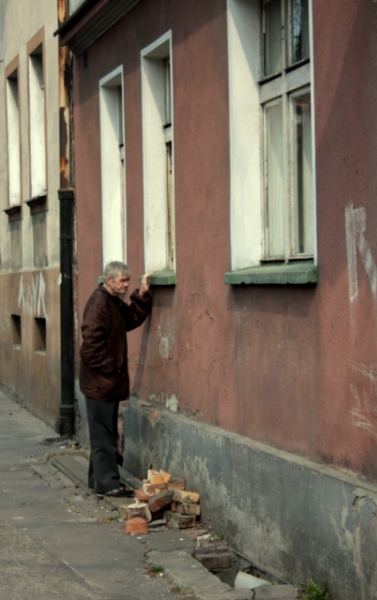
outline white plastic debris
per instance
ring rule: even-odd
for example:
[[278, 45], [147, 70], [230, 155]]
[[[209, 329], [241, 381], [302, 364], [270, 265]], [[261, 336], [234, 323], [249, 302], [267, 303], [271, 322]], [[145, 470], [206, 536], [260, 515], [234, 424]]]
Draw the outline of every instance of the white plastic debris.
[[270, 582], [247, 573], [239, 571], [235, 579], [234, 585], [234, 589], [246, 589], [251, 590], [264, 585], [271, 585]]

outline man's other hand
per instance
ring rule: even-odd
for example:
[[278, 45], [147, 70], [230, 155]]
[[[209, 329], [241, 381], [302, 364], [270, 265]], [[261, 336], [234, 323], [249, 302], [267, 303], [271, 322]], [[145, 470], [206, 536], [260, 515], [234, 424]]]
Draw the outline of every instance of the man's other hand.
[[150, 276], [150, 273], [147, 273], [142, 276], [140, 289], [139, 292], [140, 296], [144, 296], [145, 293], [149, 291], [148, 277]]

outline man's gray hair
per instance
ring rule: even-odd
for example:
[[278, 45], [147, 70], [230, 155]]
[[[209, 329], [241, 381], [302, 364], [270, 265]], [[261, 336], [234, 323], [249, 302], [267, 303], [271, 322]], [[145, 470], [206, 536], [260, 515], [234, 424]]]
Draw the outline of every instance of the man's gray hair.
[[131, 271], [127, 265], [121, 262], [117, 261], [113, 261], [108, 263], [105, 267], [104, 272], [104, 277], [110, 277], [111, 279], [115, 279], [119, 273], [122, 275], [126, 275], [130, 276], [131, 275]]

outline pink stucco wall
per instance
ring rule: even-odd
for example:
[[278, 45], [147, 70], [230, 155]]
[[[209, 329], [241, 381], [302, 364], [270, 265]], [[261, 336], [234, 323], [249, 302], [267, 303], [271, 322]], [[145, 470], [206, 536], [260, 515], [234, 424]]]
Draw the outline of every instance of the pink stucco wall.
[[[144, 399], [164, 403], [175, 394], [180, 412], [295, 453], [377, 478], [377, 404], [376, 291], [371, 284], [377, 261], [377, 202], [377, 171], [374, 164], [377, 153], [377, 65], [377, 4], [360, 0], [313, 1], [317, 209], [319, 282], [315, 287], [269, 286], [230, 287], [223, 283], [223, 273], [230, 270], [230, 195], [226, 0], [178, 2], [145, 0], [87, 51], [87, 66], [82, 55], [74, 61], [74, 102], [78, 256], [78, 308], [80, 316], [102, 268], [98, 80], [123, 63], [125, 103], [128, 261], [136, 281], [144, 267], [140, 50], [171, 28], [173, 35], [177, 271], [178, 285], [174, 288], [153, 288], [154, 308], [151, 320], [140, 330], [129, 334], [131, 372], [134, 392]], [[366, 209], [366, 232], [357, 238], [357, 294], [350, 300], [350, 262], [347, 247], [345, 212], [349, 205]], [[367, 245], [372, 259], [367, 263]]]

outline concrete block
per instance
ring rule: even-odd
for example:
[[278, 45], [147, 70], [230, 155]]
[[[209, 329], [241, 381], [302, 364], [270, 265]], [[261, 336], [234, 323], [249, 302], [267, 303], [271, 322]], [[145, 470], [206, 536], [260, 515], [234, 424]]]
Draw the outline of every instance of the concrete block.
[[254, 600], [295, 600], [299, 598], [299, 593], [298, 589], [294, 586], [290, 585], [270, 585], [268, 586], [263, 586], [259, 587], [254, 590]]
[[172, 512], [176, 512], [180, 514], [200, 516], [201, 510], [201, 508], [199, 504], [189, 503], [173, 502], [171, 506], [171, 508]]
[[173, 499], [175, 502], [188, 503], [198, 503], [200, 499], [200, 497], [199, 493], [185, 490], [177, 490], [174, 495]]
[[195, 549], [195, 555], [200, 555], [217, 553], [218, 554], [230, 552], [231, 550], [230, 546], [225, 542], [213, 542], [209, 541], [206, 545], [198, 545]]
[[140, 535], [148, 533], [148, 525], [144, 518], [136, 517], [131, 519], [124, 522], [124, 529], [125, 533], [132, 535]]
[[234, 556], [232, 552], [225, 553], [215, 553], [199, 555], [195, 555], [195, 558], [200, 561], [203, 566], [209, 570], [230, 569], [234, 560]]
[[152, 513], [155, 513], [164, 508], [168, 506], [172, 503], [172, 499], [174, 494], [174, 490], [165, 490], [156, 495], [149, 498], [148, 503], [149, 508]]
[[171, 511], [166, 511], [164, 514], [166, 520], [169, 526], [178, 529], [183, 529], [197, 526], [196, 525], [196, 517], [193, 515], [182, 515], [178, 513], [175, 513]]

